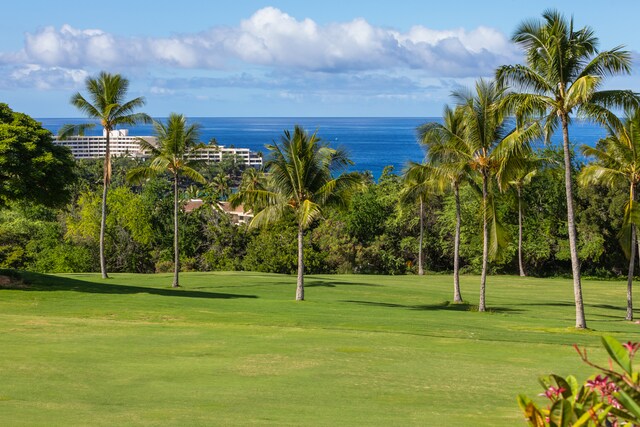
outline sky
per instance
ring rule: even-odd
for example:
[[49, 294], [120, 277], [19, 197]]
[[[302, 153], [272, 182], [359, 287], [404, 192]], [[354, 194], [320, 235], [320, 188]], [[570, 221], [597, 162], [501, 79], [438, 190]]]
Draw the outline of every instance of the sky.
[[110, 0], [106, 2], [27, 0], [3, 3], [0, 30], [0, 102], [37, 118], [81, 116], [68, 101], [75, 92], [85, 93], [84, 81], [102, 70], [121, 74], [130, 80], [129, 97], [145, 97], [144, 113], [163, 118], [176, 111], [190, 117], [331, 117], [380, 116], [431, 117], [440, 115], [453, 90], [472, 86], [477, 77], [491, 77], [497, 66], [522, 62], [522, 52], [509, 40], [513, 31], [524, 19], [538, 19], [544, 10], [552, 7], [573, 18], [577, 27], [590, 26], [596, 31], [602, 51], [623, 44], [634, 56], [634, 70], [631, 75], [612, 78], [607, 83], [607, 88], [640, 90], [640, 38], [637, 21], [640, 11], [638, 0], [582, 1], [437, 1], [423, 0], [369, 1], [326, 0], [318, 2], [296, 1], [225, 0], [137, 1]]

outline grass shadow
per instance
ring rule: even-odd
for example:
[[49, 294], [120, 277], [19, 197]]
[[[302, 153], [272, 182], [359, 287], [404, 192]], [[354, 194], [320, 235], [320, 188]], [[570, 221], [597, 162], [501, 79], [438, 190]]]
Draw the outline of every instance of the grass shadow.
[[378, 287], [383, 285], [368, 283], [358, 283], [342, 281], [333, 281], [313, 279], [309, 279], [305, 283], [305, 288], [310, 287], [321, 287], [334, 288], [338, 286], [355, 286], [374, 287]]
[[198, 291], [189, 290], [181, 288], [159, 288], [127, 285], [115, 283], [111, 281], [105, 281], [101, 283], [89, 282], [65, 277], [61, 277], [31, 272], [23, 272], [19, 274], [25, 280], [28, 286], [18, 289], [25, 292], [42, 291], [67, 291], [102, 294], [139, 294], [143, 293], [162, 296], [214, 299], [230, 299], [245, 298], [252, 299], [259, 298], [255, 295], [251, 295]]
[[[459, 303], [455, 304], [448, 301], [438, 304], [412, 305], [366, 301], [350, 300], [343, 300], [342, 302], [352, 303], [369, 306], [374, 306], [392, 308], [399, 308], [411, 310], [426, 311], [436, 311], [440, 310], [449, 311], [477, 311], [477, 306], [466, 303]], [[520, 312], [524, 310], [502, 307], [489, 307], [486, 312], [495, 313]]]

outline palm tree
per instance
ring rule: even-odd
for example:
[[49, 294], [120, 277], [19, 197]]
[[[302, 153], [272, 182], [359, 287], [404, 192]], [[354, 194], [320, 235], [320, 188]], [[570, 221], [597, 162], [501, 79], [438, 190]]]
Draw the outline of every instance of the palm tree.
[[459, 192], [460, 186], [468, 179], [469, 167], [466, 156], [459, 156], [455, 147], [462, 145], [464, 126], [462, 108], [451, 109], [449, 106], [445, 106], [443, 114], [443, 123], [434, 122], [426, 123], [418, 128], [419, 139], [421, 143], [427, 147], [427, 163], [432, 169], [432, 175], [438, 182], [441, 189], [450, 186], [454, 193], [456, 208], [456, 220], [454, 240], [454, 270], [453, 274], [454, 284], [454, 303], [463, 303], [459, 279], [459, 255], [461, 219], [460, 197]]
[[519, 274], [522, 278], [526, 276], [523, 260], [523, 218], [522, 191], [524, 187], [530, 183], [532, 179], [537, 173], [543, 160], [533, 155], [527, 155], [522, 161], [521, 166], [513, 171], [512, 176], [506, 183], [500, 183], [501, 188], [509, 187], [515, 189], [518, 206], [518, 258]]
[[219, 173], [214, 176], [210, 183], [208, 187], [215, 195], [217, 200], [226, 200], [229, 195], [230, 190], [229, 177], [223, 173]]
[[608, 51], [598, 52], [598, 38], [588, 26], [575, 31], [572, 18], [568, 22], [562, 14], [554, 10], [548, 10], [543, 13], [543, 21], [530, 20], [522, 22], [511, 39], [526, 51], [526, 65], [507, 65], [499, 67], [496, 73], [497, 82], [502, 86], [508, 86], [519, 92], [510, 95], [505, 102], [520, 116], [535, 116], [543, 118], [547, 140], [560, 124], [562, 128], [569, 242], [570, 246], [576, 313], [576, 327], [582, 329], [586, 328], [578, 257], [571, 171], [571, 154], [568, 128], [572, 113], [577, 112], [604, 121], [611, 113], [605, 108], [620, 105], [626, 106], [637, 101], [632, 91], [600, 90], [606, 76], [630, 72], [631, 55], [620, 46]]
[[139, 183], [144, 180], [168, 171], [173, 176], [174, 192], [174, 272], [173, 287], [179, 287], [179, 273], [180, 269], [179, 254], [179, 229], [178, 225], [179, 209], [179, 177], [183, 176], [200, 183], [205, 183], [204, 177], [192, 167], [198, 162], [189, 160], [189, 155], [195, 151], [205, 147], [199, 141], [199, 126], [195, 124], [187, 125], [187, 120], [183, 115], [172, 113], [165, 124], [158, 122], [154, 122], [154, 131], [159, 145], [155, 146], [144, 140], [139, 140], [142, 149], [151, 152], [153, 158], [148, 166], [134, 169], [127, 174], [127, 180]]
[[419, 236], [418, 259], [418, 275], [424, 275], [423, 258], [424, 215], [424, 203], [434, 191], [434, 183], [432, 168], [428, 165], [419, 164], [414, 162], [410, 162], [404, 172], [403, 177], [404, 186], [400, 195], [402, 204], [417, 202], [419, 207]]
[[620, 124], [618, 119], [612, 117], [612, 122], [607, 125], [608, 136], [600, 140], [596, 148], [582, 146], [582, 151], [585, 155], [594, 157], [597, 161], [584, 167], [579, 177], [579, 182], [584, 185], [599, 183], [613, 187], [622, 184], [629, 185], [629, 199], [625, 207], [623, 226], [621, 234], [621, 242], [625, 253], [629, 258], [629, 263], [627, 287], [627, 303], [626, 320], [633, 320], [632, 288], [636, 250], [636, 240], [637, 234], [636, 227], [640, 222], [640, 208], [636, 202], [637, 187], [640, 182], [640, 108], [633, 111], [627, 111], [625, 121]]
[[452, 94], [458, 102], [462, 116], [463, 128], [462, 137], [453, 140], [442, 151], [442, 156], [466, 161], [470, 168], [481, 181], [483, 229], [483, 254], [479, 306], [479, 311], [486, 311], [486, 280], [489, 258], [497, 255], [499, 249], [505, 242], [502, 229], [497, 219], [492, 198], [490, 194], [490, 185], [494, 177], [500, 181], [513, 174], [514, 170], [521, 166], [522, 160], [530, 150], [528, 142], [537, 136], [536, 127], [532, 125], [508, 129], [505, 112], [500, 106], [505, 93], [492, 82], [481, 79], [476, 83], [475, 93], [467, 91], [457, 91]]
[[[105, 236], [107, 205], [107, 193], [111, 178], [110, 133], [120, 125], [134, 125], [140, 123], [149, 123], [152, 119], [146, 114], [133, 112], [145, 104], [144, 98], [140, 97], [125, 101], [129, 83], [127, 79], [118, 74], [111, 74], [103, 71], [96, 77], [88, 77], [84, 83], [89, 96], [89, 101], [78, 92], [71, 97], [71, 103], [89, 118], [99, 120], [104, 132], [106, 139], [105, 157], [104, 162], [101, 223], [99, 245], [101, 273], [103, 279], [108, 278], [105, 259]], [[61, 140], [73, 135], [83, 135], [86, 130], [96, 125], [92, 124], [66, 125], [61, 128], [58, 135]]]
[[304, 266], [303, 257], [304, 253], [303, 240], [305, 230], [322, 216], [322, 208], [330, 204], [344, 206], [348, 201], [349, 193], [360, 186], [360, 175], [356, 173], [343, 173], [337, 177], [332, 176], [336, 172], [343, 170], [352, 163], [348, 158], [344, 150], [331, 148], [320, 140], [315, 133], [310, 135], [301, 127], [296, 125], [292, 134], [286, 129], [280, 141], [267, 146], [270, 156], [265, 166], [269, 173], [269, 179], [266, 189], [253, 189], [249, 188], [242, 190], [231, 198], [232, 205], [238, 206], [241, 202], [259, 209], [249, 225], [253, 227], [269, 224], [282, 218], [289, 213], [293, 213], [298, 229], [298, 263], [296, 301], [304, 300]]

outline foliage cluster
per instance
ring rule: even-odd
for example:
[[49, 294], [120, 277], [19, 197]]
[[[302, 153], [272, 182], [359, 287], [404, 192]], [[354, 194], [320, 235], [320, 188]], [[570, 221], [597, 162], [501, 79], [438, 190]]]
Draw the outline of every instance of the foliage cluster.
[[[419, 230], [417, 206], [400, 204], [402, 180], [388, 167], [376, 182], [370, 182], [363, 191], [355, 195], [346, 210], [326, 209], [323, 221], [315, 221], [306, 235], [305, 268], [310, 273], [417, 274], [418, 234]], [[98, 248], [100, 218], [101, 160], [77, 161], [75, 173], [79, 178], [71, 188], [71, 201], [62, 209], [33, 206], [25, 202], [15, 203], [0, 213], [0, 268], [28, 269], [43, 272], [95, 271], [99, 267]], [[138, 161], [117, 157], [113, 162], [112, 191], [109, 195], [106, 237], [106, 257], [109, 270], [116, 272], [149, 272], [170, 270], [172, 265], [173, 205], [171, 183], [163, 176], [152, 178], [142, 186], [128, 184], [124, 178], [128, 170], [139, 167]], [[207, 203], [193, 212], [179, 212], [181, 228], [180, 251], [183, 268], [193, 270], [252, 270], [293, 274], [296, 270], [296, 227], [289, 217], [266, 227], [252, 231], [244, 225], [234, 225], [229, 217]], [[525, 209], [523, 250], [526, 269], [530, 274], [544, 276], [570, 274], [570, 269], [562, 184], [554, 167], [545, 167], [535, 176], [522, 194]], [[628, 188], [592, 184], [577, 191], [579, 244], [583, 270], [588, 276], [615, 277], [624, 274], [626, 261], [617, 237], [622, 221], [620, 214], [626, 204]], [[433, 195], [425, 206], [425, 232], [423, 245], [425, 269], [432, 272], [452, 271], [455, 203], [451, 194]], [[462, 272], [479, 273], [482, 263], [482, 247], [478, 195], [470, 186], [460, 188], [462, 212], [461, 249]], [[496, 210], [512, 242], [491, 267], [492, 273], [517, 273], [517, 255], [513, 242], [517, 232], [517, 202], [515, 192], [510, 190], [495, 196]], [[179, 189], [186, 198], [195, 186], [200, 192], [212, 190], [185, 180]], [[205, 177], [219, 174], [220, 165], [202, 165], [200, 171]], [[543, 156], [558, 156], [557, 152], [547, 149]], [[576, 177], [583, 166], [576, 164]]]

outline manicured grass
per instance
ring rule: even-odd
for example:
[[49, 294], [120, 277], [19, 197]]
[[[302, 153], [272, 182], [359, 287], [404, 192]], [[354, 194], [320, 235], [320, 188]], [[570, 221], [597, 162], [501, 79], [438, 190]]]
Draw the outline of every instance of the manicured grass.
[[[295, 277], [254, 273], [187, 273], [182, 276], [183, 289], [170, 290], [171, 275], [114, 274], [108, 281], [91, 274], [49, 276], [28, 274], [28, 289], [0, 289], [0, 425], [107, 425], [365, 425], [502, 426], [524, 425], [515, 400], [517, 393], [538, 394], [537, 376], [552, 372], [584, 378], [593, 371], [581, 364], [571, 344], [587, 346], [593, 358], [603, 362], [607, 359], [599, 346], [599, 336], [606, 332], [624, 340], [640, 340], [640, 325], [624, 321], [625, 283], [588, 281], [583, 282], [589, 331], [575, 331], [571, 280], [506, 277], [489, 277], [487, 297], [489, 313], [476, 313], [470, 305], [451, 305], [452, 291], [451, 276], [308, 276], [305, 302], [294, 303]], [[477, 302], [478, 277], [462, 277], [463, 296], [472, 304]]]

